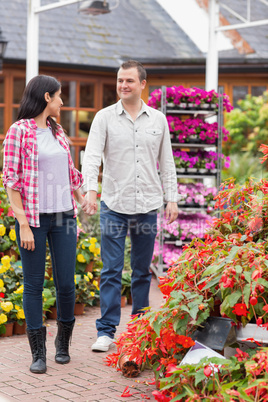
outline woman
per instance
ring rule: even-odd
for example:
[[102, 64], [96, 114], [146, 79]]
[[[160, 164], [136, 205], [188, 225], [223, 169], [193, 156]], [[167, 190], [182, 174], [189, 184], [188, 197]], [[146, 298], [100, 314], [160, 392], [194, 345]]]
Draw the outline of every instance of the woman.
[[49, 76], [41, 75], [33, 78], [25, 88], [18, 113], [18, 120], [9, 128], [4, 143], [4, 157], [3, 180], [12, 208], [16, 218], [15, 229], [23, 267], [24, 283], [23, 304], [26, 320], [28, 337], [33, 359], [29, 370], [34, 373], [46, 373], [46, 329], [43, 325], [42, 295], [45, 271], [46, 249], [46, 243], [48, 239], [53, 268], [53, 275], [56, 291], [58, 333], [55, 341], [56, 349], [55, 359], [57, 363], [64, 364], [70, 362], [69, 349], [69, 343], [75, 321], [74, 316], [75, 290], [74, 279], [76, 255], [77, 229], [76, 217], [77, 213], [77, 208], [74, 196], [81, 205], [83, 198], [79, 189], [82, 184], [82, 177], [80, 172], [75, 169], [70, 153], [68, 142], [62, 128], [54, 119], [60, 115], [60, 109], [63, 104], [61, 97], [61, 84], [54, 78]]

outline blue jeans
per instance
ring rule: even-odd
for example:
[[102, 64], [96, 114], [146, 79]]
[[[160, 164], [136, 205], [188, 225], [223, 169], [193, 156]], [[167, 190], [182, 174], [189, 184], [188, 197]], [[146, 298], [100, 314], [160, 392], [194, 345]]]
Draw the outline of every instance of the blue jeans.
[[75, 286], [74, 278], [76, 259], [77, 229], [77, 222], [73, 215], [73, 210], [68, 212], [45, 214], [40, 214], [40, 227], [31, 227], [34, 237], [36, 250], [32, 251], [22, 248], [20, 244], [19, 224], [16, 220], [15, 229], [22, 262], [24, 281], [23, 306], [28, 329], [37, 329], [43, 326], [43, 311], [42, 294], [44, 281], [46, 254], [46, 242], [48, 239], [53, 269], [53, 277], [56, 290], [57, 314], [58, 321], [67, 322], [74, 321]]
[[129, 229], [131, 242], [131, 266], [132, 270], [131, 291], [132, 299], [133, 303], [132, 308], [132, 314], [142, 313], [142, 309], [149, 306], [149, 294], [151, 279], [150, 265], [153, 253], [155, 239], [157, 231], [157, 210], [144, 214], [137, 214], [131, 215], [118, 213], [109, 209], [102, 200], [100, 214], [101, 240], [101, 255], [103, 266], [101, 273], [100, 294], [101, 318], [96, 320], [96, 325], [99, 336], [107, 335], [112, 338], [120, 321], [121, 311], [121, 280], [124, 263], [124, 253], [126, 236]]

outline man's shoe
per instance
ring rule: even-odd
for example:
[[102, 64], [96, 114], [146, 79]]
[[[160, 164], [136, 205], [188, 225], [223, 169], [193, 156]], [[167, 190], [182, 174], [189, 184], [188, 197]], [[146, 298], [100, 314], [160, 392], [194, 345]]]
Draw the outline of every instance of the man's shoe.
[[91, 346], [91, 350], [94, 351], [100, 352], [104, 352], [108, 351], [111, 345], [114, 345], [114, 341], [113, 339], [109, 337], [104, 335], [97, 338], [97, 341]]

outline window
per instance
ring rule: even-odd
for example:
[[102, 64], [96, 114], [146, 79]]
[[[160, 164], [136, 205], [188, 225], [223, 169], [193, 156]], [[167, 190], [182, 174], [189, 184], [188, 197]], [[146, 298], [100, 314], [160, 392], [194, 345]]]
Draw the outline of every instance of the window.
[[237, 101], [241, 99], [245, 99], [245, 98], [248, 93], [248, 86], [233, 86], [233, 106], [235, 107], [239, 107], [239, 104], [238, 106]]
[[25, 86], [25, 79], [23, 78], [18, 77], [14, 77], [13, 86], [13, 104], [19, 104], [21, 100]]
[[252, 86], [251, 88], [251, 92], [252, 96], [262, 96], [263, 94], [266, 90], [267, 89], [266, 86]]
[[74, 81], [62, 81], [61, 84], [61, 96], [64, 106], [69, 107], [75, 107], [76, 105], [76, 82]]
[[92, 83], [81, 82], [80, 85], [80, 107], [91, 108], [95, 107], [94, 106], [94, 84]]
[[103, 87], [103, 107], [107, 107], [116, 102], [117, 99], [116, 94], [116, 86], [111, 84], [104, 84]]

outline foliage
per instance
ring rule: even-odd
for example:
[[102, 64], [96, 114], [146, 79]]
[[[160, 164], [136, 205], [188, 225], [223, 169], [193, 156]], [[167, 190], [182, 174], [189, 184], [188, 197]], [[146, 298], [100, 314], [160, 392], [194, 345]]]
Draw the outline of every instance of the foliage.
[[240, 100], [238, 102], [240, 109], [236, 108], [230, 114], [226, 116], [226, 123], [225, 125], [230, 134], [227, 142], [223, 146], [224, 151], [229, 155], [241, 153], [241, 150], [247, 152], [252, 156], [260, 156], [259, 148], [262, 143], [267, 143], [268, 135], [268, 90], [260, 97], [255, 97], [250, 95], [246, 95], [246, 99]]
[[163, 379], [160, 379], [160, 390], [152, 392], [157, 401], [206, 402], [212, 401], [219, 402], [226, 402], [267, 401], [268, 389], [268, 348], [262, 348], [256, 351], [251, 349], [245, 352], [238, 349], [236, 355], [227, 360], [213, 357], [208, 359], [204, 357], [198, 364], [192, 365], [170, 365], [167, 370], [166, 375]]
[[225, 181], [232, 177], [235, 178], [236, 182], [240, 184], [244, 184], [247, 181], [254, 177], [257, 180], [268, 179], [268, 172], [266, 166], [260, 166], [260, 162], [259, 157], [255, 157], [249, 152], [238, 153], [240, 154], [232, 154], [230, 161], [230, 166], [227, 168], [223, 168], [221, 176], [223, 181]]
[[122, 296], [126, 296], [128, 298], [131, 294], [131, 272], [129, 271], [123, 271], [122, 276], [122, 281], [121, 279], [122, 285], [121, 294]]
[[50, 311], [50, 308], [54, 306], [55, 306], [56, 298], [57, 297], [53, 296], [52, 290], [48, 288], [44, 288], [42, 293], [43, 303], [43, 308], [44, 320], [45, 318], [46, 312]]
[[[149, 365], [154, 369], [156, 379], [160, 379], [160, 390], [153, 393], [158, 401], [233, 401], [246, 401], [267, 400], [267, 367], [268, 357], [267, 349], [252, 352], [250, 356], [239, 350], [238, 356], [224, 362], [214, 361], [213, 366], [218, 365], [215, 371], [210, 369], [209, 360], [203, 361], [199, 365], [182, 367], [178, 366], [187, 349], [177, 341], [185, 337], [191, 341], [191, 336], [206, 320], [213, 310], [215, 303], [219, 300], [221, 316], [230, 318], [238, 326], [253, 322], [264, 328], [268, 328], [268, 255], [267, 251], [268, 213], [268, 182], [264, 180], [258, 181], [251, 179], [243, 185], [236, 184], [234, 178], [222, 183], [221, 190], [215, 198], [215, 208], [219, 211], [206, 235], [204, 240], [197, 238], [184, 248], [182, 255], [168, 270], [166, 276], [159, 278], [159, 287], [164, 297], [164, 303], [158, 311], [146, 311], [141, 317], [135, 318], [128, 324], [127, 331], [120, 335], [117, 342], [117, 353], [107, 357], [108, 364], [116, 364], [120, 354], [126, 354], [138, 363]], [[268, 147], [263, 147], [263, 151], [266, 155], [264, 159], [268, 158]]]
[[87, 272], [89, 273], [83, 275], [77, 274], [75, 276], [75, 302], [78, 303], [82, 303], [88, 306], [91, 306], [95, 304], [97, 299], [99, 298], [99, 287], [98, 283], [91, 272]]

